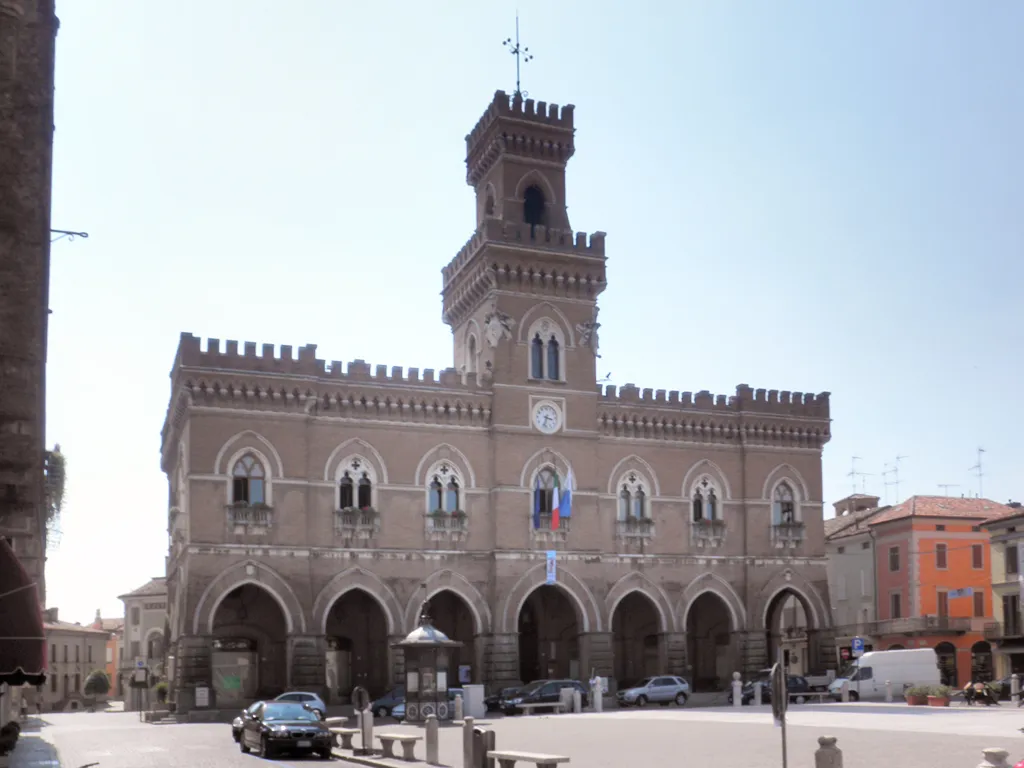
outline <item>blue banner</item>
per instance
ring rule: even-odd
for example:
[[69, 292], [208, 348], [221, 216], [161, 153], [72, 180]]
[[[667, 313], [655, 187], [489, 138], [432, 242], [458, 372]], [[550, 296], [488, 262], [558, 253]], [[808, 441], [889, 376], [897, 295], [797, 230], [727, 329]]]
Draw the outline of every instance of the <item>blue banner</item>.
[[556, 551], [547, 551], [546, 584], [551, 585], [556, 584]]

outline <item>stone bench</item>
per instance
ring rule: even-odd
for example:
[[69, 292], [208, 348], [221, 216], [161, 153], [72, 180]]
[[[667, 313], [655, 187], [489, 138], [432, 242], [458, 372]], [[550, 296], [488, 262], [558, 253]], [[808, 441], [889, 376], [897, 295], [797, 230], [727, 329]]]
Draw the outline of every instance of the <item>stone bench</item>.
[[415, 744], [424, 738], [422, 736], [401, 734], [397, 733], [381, 733], [376, 737], [380, 740], [382, 747], [382, 756], [386, 758], [394, 758], [393, 746], [395, 742], [401, 743], [403, 750], [402, 759], [412, 762], [416, 761], [415, 752]]
[[352, 750], [354, 749], [352, 741], [354, 736], [362, 732], [357, 728], [330, 728], [330, 732], [335, 735], [340, 737], [342, 749]]
[[538, 709], [552, 709], [557, 713], [562, 713], [565, 709], [565, 705], [561, 702], [545, 702], [543, 703], [538, 703], [518, 704], [515, 708], [523, 710], [528, 715], [534, 714], [534, 711]]
[[789, 700], [798, 704], [798, 699], [802, 698], [809, 700], [815, 698], [819, 700], [819, 702], [823, 702], [827, 699], [831, 700], [835, 695], [827, 691], [823, 692], [817, 691], [812, 692], [792, 692], [788, 694]]
[[324, 720], [325, 724], [329, 727], [341, 727], [345, 725], [350, 719], [346, 717], [329, 717]]
[[569, 763], [571, 758], [564, 756], [526, 752], [504, 751], [487, 751], [487, 758], [497, 760], [501, 768], [514, 768], [516, 761], [533, 763], [539, 768], [552, 768], [560, 763]]

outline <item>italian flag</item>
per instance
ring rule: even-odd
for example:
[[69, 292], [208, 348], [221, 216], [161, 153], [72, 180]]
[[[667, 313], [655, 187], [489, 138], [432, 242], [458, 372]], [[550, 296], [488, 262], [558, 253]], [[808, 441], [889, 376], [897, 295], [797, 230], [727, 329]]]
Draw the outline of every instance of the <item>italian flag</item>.
[[556, 531], [559, 527], [560, 521], [560, 483], [557, 471], [554, 474], [554, 485], [552, 493], [551, 529]]

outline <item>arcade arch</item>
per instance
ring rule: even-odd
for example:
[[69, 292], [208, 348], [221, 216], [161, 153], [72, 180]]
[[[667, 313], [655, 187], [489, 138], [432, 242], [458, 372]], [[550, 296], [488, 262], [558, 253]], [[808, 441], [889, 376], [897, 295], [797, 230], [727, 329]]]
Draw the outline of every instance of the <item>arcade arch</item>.
[[348, 703], [354, 686], [363, 686], [374, 699], [387, 692], [390, 684], [390, 651], [387, 614], [383, 605], [369, 592], [360, 587], [354, 587], [339, 595], [325, 612], [325, 627], [327, 648], [326, 671], [329, 703]]
[[211, 629], [214, 637], [211, 664], [212, 682], [218, 707], [242, 706], [256, 698], [271, 698], [284, 691], [287, 685], [287, 649], [288, 621], [278, 600], [266, 589], [254, 583], [245, 583], [232, 588], [214, 608], [211, 620]]
[[615, 607], [610, 620], [613, 639], [613, 672], [618, 688], [648, 676], [656, 675], [664, 671], [661, 662], [661, 647], [664, 642], [663, 629], [657, 606], [651, 598], [639, 590], [633, 590], [624, 596]]
[[519, 669], [519, 677], [524, 682], [545, 678], [562, 678], [581, 679], [579, 637], [583, 623], [580, 608], [565, 590], [556, 585], [542, 584], [528, 593], [519, 610], [517, 618]]

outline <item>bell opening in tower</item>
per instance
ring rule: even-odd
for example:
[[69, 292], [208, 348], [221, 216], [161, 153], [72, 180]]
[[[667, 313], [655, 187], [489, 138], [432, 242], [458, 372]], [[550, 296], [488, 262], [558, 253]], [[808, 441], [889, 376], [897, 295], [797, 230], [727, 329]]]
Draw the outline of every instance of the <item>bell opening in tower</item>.
[[536, 185], [532, 185], [525, 190], [523, 207], [524, 217], [524, 222], [531, 225], [531, 235], [533, 232], [533, 228], [539, 225], [546, 226], [546, 220], [545, 200], [543, 192]]

